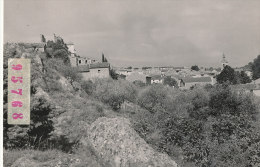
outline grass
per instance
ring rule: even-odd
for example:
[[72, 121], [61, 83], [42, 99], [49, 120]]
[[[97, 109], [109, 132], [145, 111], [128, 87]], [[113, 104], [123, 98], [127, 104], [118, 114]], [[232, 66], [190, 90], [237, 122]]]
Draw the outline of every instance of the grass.
[[65, 153], [58, 150], [52, 149], [54, 150], [47, 150], [43, 151], [31, 149], [22, 149], [4, 150], [3, 157], [4, 162], [3, 160], [4, 167], [11, 167], [14, 163], [14, 162], [20, 158], [25, 157], [32, 160], [37, 163], [46, 163], [46, 165], [51, 165], [51, 166], [56, 163], [51, 163], [58, 160], [62, 162], [64, 164], [70, 164], [70, 160], [68, 159], [78, 159], [81, 161], [76, 165], [79, 167], [84, 167], [88, 166], [90, 167], [94, 166], [96, 167], [100, 167], [99, 161], [96, 156], [93, 150], [90, 146], [86, 146], [84, 147], [80, 146], [79, 148], [76, 148], [72, 154]]
[[3, 160], [4, 167], [9, 167], [18, 159], [26, 156], [30, 157], [34, 160], [40, 162], [44, 162], [49, 161], [55, 159], [58, 155], [65, 154], [61, 152], [56, 150], [51, 150], [41, 151], [37, 150], [23, 149], [16, 149], [14, 150], [4, 150], [3, 155]]

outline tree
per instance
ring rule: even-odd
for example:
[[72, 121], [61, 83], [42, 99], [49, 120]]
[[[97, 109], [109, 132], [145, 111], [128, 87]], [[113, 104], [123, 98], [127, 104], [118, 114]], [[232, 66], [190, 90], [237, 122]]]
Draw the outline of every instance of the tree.
[[170, 92], [169, 88], [168, 88], [161, 84], [154, 84], [148, 87], [147, 87], [140, 92], [139, 93], [138, 97], [137, 102], [140, 106], [148, 110], [152, 113], [163, 111], [166, 109], [166, 103], [168, 99], [168, 92]]
[[66, 64], [70, 64], [69, 53], [67, 45], [66, 45], [61, 37], [59, 37], [56, 42], [51, 41], [47, 41], [47, 48], [52, 48], [52, 52], [51, 53], [47, 52], [47, 56], [49, 53], [50, 55], [46, 57], [52, 57], [62, 59]]
[[164, 85], [168, 85], [169, 86], [174, 87], [178, 86], [177, 81], [174, 79], [168, 76], [169, 77], [164, 78], [163, 83]]
[[200, 70], [198, 66], [197, 65], [193, 65], [191, 68], [191, 70], [198, 71]]
[[139, 87], [144, 87], [146, 85], [143, 81], [139, 80], [136, 80], [132, 83], [135, 85]]
[[127, 81], [123, 80], [102, 79], [101, 79], [95, 81], [94, 84], [92, 95], [96, 98], [112, 107], [112, 109], [117, 110], [118, 110], [121, 108], [121, 104], [123, 104], [125, 100], [132, 102], [134, 102], [136, 97], [137, 91], [135, 85]]
[[82, 81], [81, 83], [81, 87], [87, 94], [91, 95], [93, 92], [94, 88], [95, 89], [94, 85], [95, 86], [93, 82], [90, 80], [86, 80], [88, 81]]
[[244, 84], [252, 82], [251, 81], [251, 80], [249, 76], [243, 71], [241, 71], [240, 76], [240, 83]]
[[[4, 82], [3, 80], [4, 86], [4, 110], [3, 114], [4, 118], [4, 148], [12, 148], [33, 147], [38, 146], [45, 141], [49, 136], [53, 128], [51, 118], [51, 113], [54, 109], [53, 108], [53, 104], [49, 101], [43, 96], [38, 94], [37, 88], [44, 84], [44, 79], [46, 79], [45, 75], [40, 68], [39, 63], [35, 59], [35, 52], [28, 52], [28, 56], [31, 60], [31, 106], [30, 104], [31, 121], [29, 126], [19, 125], [11, 125], [7, 123], [7, 106], [8, 102], [7, 99], [8, 93], [7, 95], [8, 71], [8, 64], [7, 62], [9, 58], [21, 58], [22, 54], [25, 53], [22, 46], [15, 44], [5, 44], [4, 47]], [[52, 79], [52, 83], [56, 80]], [[34, 82], [37, 80], [39, 82]]]
[[254, 60], [252, 64], [252, 71], [253, 73], [252, 78], [255, 80], [259, 78], [260, 78], [260, 55], [257, 55], [259, 56], [255, 59]]
[[120, 75], [116, 73], [114, 69], [111, 69], [110, 71], [110, 75], [112, 79], [117, 80], [119, 76]]
[[102, 62], [108, 62], [104, 55], [104, 53], [102, 53]]
[[218, 74], [216, 78], [218, 83], [222, 84], [228, 82], [231, 84], [237, 84], [239, 82], [235, 71], [234, 69], [227, 65], [228, 66], [225, 66], [221, 73], [219, 75]]
[[46, 40], [45, 38], [44, 35], [41, 35], [41, 42], [44, 42], [45, 44]]

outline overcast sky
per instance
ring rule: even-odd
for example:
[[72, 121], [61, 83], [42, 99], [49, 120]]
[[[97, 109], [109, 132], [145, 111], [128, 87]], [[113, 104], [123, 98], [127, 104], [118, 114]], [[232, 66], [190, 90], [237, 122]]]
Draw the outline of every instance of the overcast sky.
[[53, 40], [53, 33], [62, 37], [66, 42], [71, 41], [75, 44], [75, 48], [80, 56], [91, 57], [100, 59], [102, 51], [113, 66], [156, 66], [163, 65], [188, 66], [196, 64], [200, 66], [208, 67], [212, 66], [219, 67], [223, 52], [224, 52], [231, 66], [242, 66], [253, 60], [260, 52], [260, 0], [160, 0], [5, 0], [4, 9], [4, 42], [40, 42], [40, 34], [44, 34], [47, 39]]

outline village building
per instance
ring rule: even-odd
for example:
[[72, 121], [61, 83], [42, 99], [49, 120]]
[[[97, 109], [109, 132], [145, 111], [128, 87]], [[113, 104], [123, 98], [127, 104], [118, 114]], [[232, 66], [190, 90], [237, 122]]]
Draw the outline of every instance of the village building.
[[125, 75], [126, 76], [131, 75], [132, 71], [131, 69], [118, 69], [120, 70], [116, 70], [116, 74], [117, 73], [120, 75]]
[[244, 90], [249, 93], [249, 92], [254, 94], [256, 96], [260, 96], [260, 77], [259, 79], [255, 80], [250, 83], [244, 84], [232, 85], [232, 88], [239, 90]]
[[246, 72], [245, 70], [245, 74], [251, 79], [252, 79], [253, 73], [251, 71], [247, 70]]
[[103, 63], [98, 63], [86, 65], [82, 65], [80, 66], [74, 67], [77, 71], [78, 72], [82, 75], [84, 81], [85, 80], [92, 80], [96, 78], [110, 78], [110, 64], [106, 62], [101, 62]]
[[191, 87], [198, 86], [204, 86], [208, 84], [213, 85], [213, 79], [210, 77], [194, 77], [196, 78], [190, 77], [185, 77], [181, 79], [180, 84], [180, 88], [185, 89], [190, 89]]
[[156, 84], [162, 84], [163, 82], [163, 77], [160, 75], [150, 75], [152, 76], [147, 76], [146, 79], [146, 83], [147, 85]]
[[245, 73], [248, 77], [252, 79], [252, 73], [251, 69], [245, 68], [246, 67], [242, 67], [238, 68], [234, 68], [234, 70], [237, 72], [243, 72], [241, 71], [245, 72]]
[[146, 83], [146, 75], [144, 75], [144, 74], [140, 72], [135, 71], [133, 72], [129, 75], [127, 75], [125, 79], [129, 81], [130, 82], [139, 81], [143, 81], [141, 82]]
[[96, 63], [98, 63], [98, 61], [94, 59], [92, 59], [85, 57], [78, 57], [77, 60], [77, 65], [79, 66], [84, 65], [88, 65]]
[[218, 71], [214, 70], [210, 71], [205, 71], [204, 73], [210, 76], [216, 77], [219, 73]]

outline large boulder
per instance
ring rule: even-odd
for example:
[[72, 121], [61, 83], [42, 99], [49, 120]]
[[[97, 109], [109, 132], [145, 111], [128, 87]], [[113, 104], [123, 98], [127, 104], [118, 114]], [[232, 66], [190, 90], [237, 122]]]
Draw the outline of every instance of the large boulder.
[[156, 152], [136, 133], [132, 127], [131, 129], [131, 124], [129, 120], [125, 118], [107, 118], [103, 117], [98, 119], [89, 127], [88, 134], [88, 139], [93, 149], [94, 149], [99, 160], [104, 166], [119, 167], [177, 167], [178, 165], [168, 155]]

